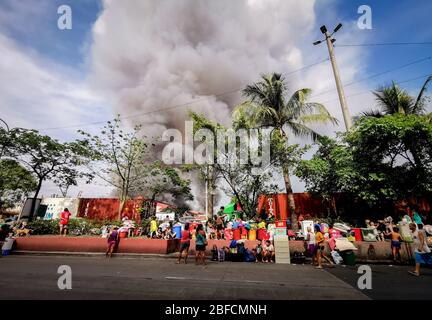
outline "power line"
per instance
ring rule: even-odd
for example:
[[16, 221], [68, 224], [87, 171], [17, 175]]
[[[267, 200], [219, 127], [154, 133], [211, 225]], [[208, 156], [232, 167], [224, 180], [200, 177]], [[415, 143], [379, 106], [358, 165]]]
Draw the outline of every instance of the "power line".
[[[432, 58], [431, 56], [413, 61], [397, 67], [381, 72], [372, 75], [349, 83], [344, 85], [344, 87], [347, 87], [357, 83], [377, 77], [406, 67], [423, 62], [427, 60], [431, 60]], [[335, 89], [331, 89], [312, 95], [311, 98], [314, 98], [330, 92], [334, 92], [336, 90]]]
[[355, 44], [347, 44], [335, 45], [335, 47], [357, 47], [376, 46], [391, 46], [410, 45], [432, 45], [432, 42], [393, 42], [389, 43], [375, 43]]
[[[120, 119], [128, 119], [147, 115], [160, 112], [164, 112], [170, 110], [186, 106], [200, 102], [205, 101], [212, 97], [218, 97], [234, 93], [242, 90], [244, 88], [232, 89], [234, 90], [227, 91], [212, 95], [208, 94], [209, 97], [205, 97], [200, 99], [196, 99], [188, 102], [171, 106], [164, 108], [156, 109], [148, 111], [126, 116], [120, 116]], [[422, 62], [426, 60], [430, 60], [432, 58], [430, 56], [425, 58], [419, 59], [414, 61], [389, 70], [381, 72], [359, 80], [349, 83], [344, 87], [360, 82], [397, 70], [404, 68], [408, 66]], [[36, 129], [41, 131], [44, 130], [55, 130], [75, 128], [87, 127], [100, 124], [104, 124], [108, 121], [113, 119], [98, 121], [87, 123], [64, 126]], [[285, 74], [288, 75], [296, 73], [311, 67], [325, 62], [329, 60], [327, 57], [326, 59], [316, 62], [290, 72]], [[331, 89], [311, 96], [311, 98], [317, 97], [327, 93], [335, 91], [335, 89]]]
[[[128, 119], [148, 115], [154, 113], [162, 112], [186, 106], [200, 102], [205, 101], [212, 97], [218, 97], [238, 92], [244, 89], [243, 87], [215, 94], [196, 94], [201, 95], [209, 96], [203, 98], [192, 100], [188, 102], [184, 103], [178, 104], [164, 108], [160, 108], [145, 112], [138, 113], [133, 115], [123, 116], [118, 117], [121, 119]], [[98, 121], [89, 123], [73, 125], [57, 127], [46, 128], [36, 129], [39, 130], [56, 130], [73, 128], [80, 127], [86, 127], [105, 123], [110, 120], [106, 120], [102, 121]], [[328, 58], [316, 62], [297, 69], [284, 74], [286, 75], [290, 75], [301, 71], [314, 66], [325, 62], [329, 60]]]
[[[409, 82], [424, 78], [425, 78], [432, 75], [432, 74], [428, 74], [420, 76], [414, 78], [403, 80], [404, 81], [395, 82], [395, 84], [400, 85], [400, 84]], [[363, 91], [347, 95], [347, 99], [349, 97], [351, 97], [373, 92], [370, 90], [367, 90]], [[337, 98], [329, 100], [320, 103], [322, 103], [323, 104], [331, 102], [336, 101], [339, 99]]]

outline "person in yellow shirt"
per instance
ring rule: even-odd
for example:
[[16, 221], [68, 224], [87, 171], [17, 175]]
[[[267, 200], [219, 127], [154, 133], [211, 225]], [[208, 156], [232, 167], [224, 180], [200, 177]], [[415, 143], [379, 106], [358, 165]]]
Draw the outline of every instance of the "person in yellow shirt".
[[266, 222], [259, 217], [258, 219], [258, 223], [257, 225], [258, 229], [264, 228], [265, 230], [266, 226]]
[[315, 244], [316, 242], [315, 251], [315, 258], [318, 264], [319, 265], [315, 268], [322, 269], [322, 258], [326, 259], [330, 264], [334, 264], [333, 263], [324, 253], [325, 247], [325, 239], [323, 235], [319, 226], [315, 224], [314, 230], [315, 228]]
[[152, 238], [156, 237], [157, 233], [158, 226], [157, 223], [156, 218], [157, 217], [153, 216], [150, 222], [150, 237]]

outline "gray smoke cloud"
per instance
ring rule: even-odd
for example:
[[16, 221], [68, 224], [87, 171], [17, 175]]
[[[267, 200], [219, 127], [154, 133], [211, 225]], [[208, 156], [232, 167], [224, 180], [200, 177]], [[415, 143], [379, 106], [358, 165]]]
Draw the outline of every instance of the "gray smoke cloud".
[[[188, 109], [204, 114], [213, 120], [229, 125], [231, 109], [241, 101], [240, 89], [266, 72], [291, 70], [302, 66], [302, 54], [296, 43], [314, 24], [314, 1], [268, 0], [227, 0], [209, 1], [187, 0], [175, 1], [169, 0], [147, 1], [138, 0], [124, 1], [104, 0], [103, 10], [93, 29], [92, 60], [92, 73], [90, 80], [93, 86], [111, 98], [114, 110], [124, 116], [137, 115], [128, 119], [132, 125], [143, 123], [145, 134], [158, 137], [165, 129], [176, 128], [183, 131]], [[204, 209], [203, 182], [191, 177], [194, 181], [192, 189], [196, 199], [193, 206]]]
[[156, 135], [168, 128], [183, 128], [187, 108], [200, 112], [221, 123], [227, 123], [232, 107], [240, 102], [240, 92], [218, 94], [242, 88], [263, 73], [290, 69], [302, 66], [301, 52], [296, 45], [300, 37], [314, 25], [314, 1], [265, 0], [207, 1], [188, 0], [174, 1], [170, 0], [146, 1], [139, 0], [125, 1], [114, 1], [104, 0], [104, 9], [93, 28], [92, 63], [92, 82], [95, 87], [111, 95], [115, 111], [124, 115], [133, 115], [178, 106], [168, 110], [131, 118], [132, 124], [143, 123], [148, 134]]

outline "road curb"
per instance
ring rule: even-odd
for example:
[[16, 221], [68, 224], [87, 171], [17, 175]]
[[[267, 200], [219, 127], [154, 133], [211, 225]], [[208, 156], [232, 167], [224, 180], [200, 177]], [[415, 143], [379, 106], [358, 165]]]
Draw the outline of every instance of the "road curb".
[[[86, 257], [105, 257], [105, 253], [99, 252], [77, 252], [55, 251], [36, 251], [16, 250], [9, 253], [12, 255], [26, 255], [49, 256], [63, 256]], [[130, 258], [141, 259], [153, 259], [157, 258], [166, 259], [178, 259], [178, 253], [162, 254], [156, 254], [134, 253], [115, 253], [113, 257], [121, 258], [125, 258], [132, 259]], [[409, 263], [394, 264], [393, 260], [357, 260], [356, 265], [366, 264], [375, 265], [395, 265], [402, 266], [413, 265]], [[195, 255], [189, 254], [188, 258], [193, 258]], [[207, 259], [211, 259], [211, 256], [206, 256]]]

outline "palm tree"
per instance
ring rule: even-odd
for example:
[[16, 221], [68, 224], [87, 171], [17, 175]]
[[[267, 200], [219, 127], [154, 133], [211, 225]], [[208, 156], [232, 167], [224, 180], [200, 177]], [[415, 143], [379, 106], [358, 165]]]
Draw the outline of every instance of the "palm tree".
[[423, 85], [416, 98], [409, 95], [406, 90], [401, 89], [400, 87], [393, 82], [391, 86], [383, 87], [374, 92], [375, 97], [378, 104], [379, 110], [373, 110], [362, 113], [363, 115], [373, 117], [381, 117], [385, 115], [399, 114], [410, 115], [408, 114], [424, 115], [427, 97], [425, 95], [427, 87], [430, 81], [432, 81], [432, 76], [429, 76]]
[[[234, 109], [234, 118], [241, 119], [247, 118], [251, 127], [261, 128], [265, 127], [269, 127], [273, 128], [273, 133], [277, 133], [288, 142], [288, 136], [287, 132], [292, 132], [294, 136], [307, 136], [315, 140], [319, 137], [319, 134], [308, 126], [308, 124], [315, 123], [337, 123], [337, 119], [331, 116], [327, 109], [321, 104], [307, 101], [311, 93], [311, 89], [306, 88], [295, 91], [290, 98], [287, 94], [287, 88], [284, 77], [280, 74], [274, 73], [269, 75], [263, 75], [261, 81], [247, 86], [242, 93], [249, 99]], [[288, 163], [282, 163], [282, 169], [291, 217], [292, 225], [296, 231], [298, 226], [295, 210], [295, 205]]]

